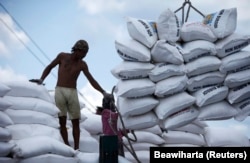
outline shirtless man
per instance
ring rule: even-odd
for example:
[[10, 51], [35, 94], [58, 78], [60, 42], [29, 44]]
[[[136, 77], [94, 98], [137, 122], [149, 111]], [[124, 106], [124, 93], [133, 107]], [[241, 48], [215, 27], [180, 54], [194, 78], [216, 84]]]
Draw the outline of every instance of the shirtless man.
[[51, 71], [55, 66], [59, 65], [58, 78], [55, 90], [55, 98], [56, 106], [60, 109], [60, 113], [58, 114], [60, 127], [60, 132], [64, 142], [67, 145], [69, 145], [68, 138], [68, 134], [66, 126], [67, 118], [67, 113], [69, 114], [69, 118], [72, 122], [73, 130], [74, 148], [75, 150], [79, 149], [80, 132], [79, 121], [81, 117], [80, 110], [80, 106], [78, 98], [77, 88], [77, 80], [81, 71], [85, 75], [92, 86], [101, 93], [105, 96], [108, 95], [102, 87], [98, 83], [93, 77], [89, 71], [87, 63], [83, 59], [86, 55], [89, 49], [88, 44], [85, 40], [78, 40], [72, 48], [72, 53], [66, 53], [62, 52], [58, 54], [56, 58], [45, 68], [40, 79], [32, 80], [41, 85], [45, 79]]

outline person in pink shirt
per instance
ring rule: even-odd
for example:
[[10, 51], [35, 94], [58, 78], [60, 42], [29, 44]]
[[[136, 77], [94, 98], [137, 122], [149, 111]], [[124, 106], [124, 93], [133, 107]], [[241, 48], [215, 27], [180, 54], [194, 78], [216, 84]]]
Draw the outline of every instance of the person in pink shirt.
[[124, 156], [123, 141], [122, 136], [123, 138], [122, 130], [118, 129], [117, 124], [117, 123], [119, 116], [115, 108], [113, 99], [114, 101], [113, 95], [110, 94], [110, 97], [103, 98], [103, 102], [102, 107], [97, 107], [97, 111], [96, 113], [102, 117], [102, 124], [103, 134], [106, 135], [117, 135], [118, 137], [118, 147], [119, 147], [118, 151], [119, 155]]

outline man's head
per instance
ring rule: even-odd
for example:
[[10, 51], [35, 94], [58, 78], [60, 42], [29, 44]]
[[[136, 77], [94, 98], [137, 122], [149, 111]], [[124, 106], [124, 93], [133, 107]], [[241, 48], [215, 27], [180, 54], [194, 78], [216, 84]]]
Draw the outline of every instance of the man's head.
[[74, 45], [72, 48], [72, 52], [74, 52], [78, 50], [83, 51], [86, 53], [88, 52], [89, 47], [87, 41], [83, 40], [78, 40]]

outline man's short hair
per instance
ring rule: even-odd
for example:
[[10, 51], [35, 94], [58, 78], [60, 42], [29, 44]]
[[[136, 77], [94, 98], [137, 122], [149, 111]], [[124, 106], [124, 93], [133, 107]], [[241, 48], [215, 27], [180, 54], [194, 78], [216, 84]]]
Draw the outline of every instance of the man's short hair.
[[88, 52], [89, 47], [87, 41], [83, 40], [78, 40], [74, 45], [72, 48], [72, 51], [79, 50], [87, 50]]

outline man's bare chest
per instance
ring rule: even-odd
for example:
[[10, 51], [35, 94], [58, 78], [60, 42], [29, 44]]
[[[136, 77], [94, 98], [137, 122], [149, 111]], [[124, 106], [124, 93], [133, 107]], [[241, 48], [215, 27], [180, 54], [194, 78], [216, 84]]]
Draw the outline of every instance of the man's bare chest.
[[61, 70], [66, 73], [71, 73], [69, 74], [74, 73], [72, 74], [76, 73], [79, 73], [81, 70], [80, 63], [78, 62], [74, 62], [70, 60], [67, 60], [63, 61], [60, 67]]

